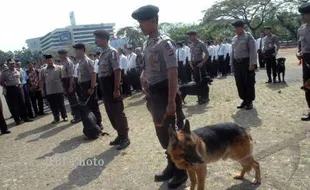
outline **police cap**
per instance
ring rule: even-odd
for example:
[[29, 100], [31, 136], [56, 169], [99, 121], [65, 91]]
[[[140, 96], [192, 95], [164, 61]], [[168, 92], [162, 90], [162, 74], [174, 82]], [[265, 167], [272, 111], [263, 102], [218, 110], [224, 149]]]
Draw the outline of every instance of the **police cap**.
[[54, 57], [50, 54], [45, 54], [43, 55], [45, 59], [50, 59]]
[[300, 6], [299, 9], [298, 9], [301, 14], [306, 14], [310, 13], [310, 2], [306, 3], [305, 3]]
[[151, 5], [145, 5], [147, 6], [143, 6], [138, 9], [137, 10], [133, 12], [131, 16], [136, 20], [141, 21], [145, 20], [149, 20], [156, 17], [158, 15], [159, 9], [157, 6]]
[[86, 49], [84, 44], [82, 43], [78, 43], [74, 45], [73, 48], [76, 49]]
[[235, 27], [243, 27], [245, 24], [243, 20], [237, 20], [231, 23], [231, 25]]
[[197, 31], [193, 30], [191, 30], [187, 32], [187, 35], [196, 35], [197, 33]]
[[104, 30], [97, 30], [93, 33], [94, 35], [94, 36], [99, 38], [109, 40], [110, 36], [110, 33], [108, 31]]
[[63, 54], [67, 54], [69, 52], [65, 49], [60, 49], [59, 51], [58, 49], [58, 54], [63, 55]]

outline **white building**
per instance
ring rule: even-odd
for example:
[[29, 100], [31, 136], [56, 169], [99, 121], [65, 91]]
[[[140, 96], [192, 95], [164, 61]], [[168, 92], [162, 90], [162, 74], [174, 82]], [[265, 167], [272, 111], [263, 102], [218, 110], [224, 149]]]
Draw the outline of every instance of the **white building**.
[[40, 38], [34, 38], [26, 40], [26, 42], [28, 46], [28, 47], [31, 51], [32, 52], [37, 52], [41, 51], [41, 47]]

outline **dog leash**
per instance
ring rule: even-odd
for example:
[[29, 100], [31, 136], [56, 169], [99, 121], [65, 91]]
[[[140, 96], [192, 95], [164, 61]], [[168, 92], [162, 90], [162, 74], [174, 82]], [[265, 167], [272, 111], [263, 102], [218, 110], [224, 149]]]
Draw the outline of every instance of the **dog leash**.
[[[160, 122], [162, 123], [155, 123], [155, 126], [158, 127], [163, 127], [163, 125], [164, 125], [167, 118], [169, 117], [173, 117], [175, 122], [174, 123], [174, 127], [175, 131], [179, 131], [179, 129], [177, 125], [176, 124], [176, 116], [174, 115], [175, 116], [170, 115], [172, 116], [167, 115], [167, 113], [165, 113], [165, 114], [162, 121]], [[169, 123], [169, 127], [173, 127], [171, 123]]]
[[91, 96], [89, 96], [86, 101], [85, 101], [83, 105], [86, 106], [87, 105], [89, 100], [90, 100]]

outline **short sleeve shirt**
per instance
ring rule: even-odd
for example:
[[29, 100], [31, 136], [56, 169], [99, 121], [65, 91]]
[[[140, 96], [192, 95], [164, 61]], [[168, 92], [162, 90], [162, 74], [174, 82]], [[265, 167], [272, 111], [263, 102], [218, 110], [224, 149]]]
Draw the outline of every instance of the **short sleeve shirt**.
[[40, 81], [41, 81], [45, 83], [46, 93], [48, 95], [60, 93], [63, 93], [62, 77], [61, 74], [62, 74], [62, 70], [60, 66], [55, 64], [52, 66], [48, 66], [42, 69], [40, 75]]
[[265, 36], [263, 39], [263, 49], [264, 51], [269, 50], [275, 48], [275, 47], [278, 43], [278, 39], [276, 35], [272, 35], [270, 36]]
[[158, 35], [148, 39], [144, 44], [143, 52], [144, 68], [145, 75], [149, 84], [152, 85], [162, 81], [168, 78], [168, 69], [173, 67], [177, 67], [177, 65], [175, 53], [175, 46], [174, 42], [167, 37], [162, 35]]
[[92, 60], [88, 57], [85, 54], [85, 57], [79, 62], [78, 73], [78, 81], [79, 83], [91, 81], [91, 73], [95, 73], [95, 72]]
[[198, 62], [203, 60], [203, 53], [208, 54], [209, 54], [206, 46], [201, 40], [197, 40], [196, 42], [192, 43], [190, 47], [191, 55], [191, 61], [194, 62]]
[[17, 69], [11, 70], [12, 69], [8, 69], [4, 71], [3, 70], [0, 81], [4, 81], [2, 82], [6, 85], [4, 86], [14, 86], [19, 85], [21, 84], [21, 80], [22, 78], [21, 74]]
[[298, 36], [299, 52], [302, 53], [310, 53], [310, 27], [305, 24], [301, 26], [298, 30]]
[[62, 63], [63, 67], [62, 68], [62, 78], [69, 78], [73, 77], [73, 63], [68, 57], [67, 60]]
[[99, 62], [98, 76], [100, 77], [104, 77], [111, 76], [115, 70], [120, 70], [119, 56], [117, 50], [110, 46], [109, 46], [104, 49], [103, 50], [102, 54], [100, 55]]

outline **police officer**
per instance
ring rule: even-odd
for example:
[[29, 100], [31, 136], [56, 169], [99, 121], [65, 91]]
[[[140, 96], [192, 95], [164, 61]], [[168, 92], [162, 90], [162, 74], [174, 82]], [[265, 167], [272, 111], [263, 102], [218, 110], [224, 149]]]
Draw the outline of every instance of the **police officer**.
[[235, 75], [235, 79], [238, 91], [239, 96], [243, 101], [240, 106], [236, 107], [239, 109], [245, 108], [249, 110], [253, 108], [253, 102], [255, 98], [255, 66], [257, 65], [257, 61], [256, 44], [254, 39], [252, 35], [244, 30], [244, 22], [241, 20], [237, 20], [231, 24], [234, 26], [237, 35], [232, 39], [232, 55], [230, 60], [232, 67], [233, 72], [234, 71]]
[[10, 132], [8, 129], [8, 127], [5, 121], [5, 119], [3, 113], [3, 107], [2, 102], [0, 97], [0, 128], [1, 134], [9, 134]]
[[[297, 56], [299, 60], [303, 59], [303, 80], [304, 84], [307, 80], [310, 80], [310, 32], [309, 34], [310, 26], [310, 3], [305, 3], [299, 7], [299, 12], [301, 13], [303, 22], [305, 23], [298, 30], [298, 51]], [[305, 94], [306, 96], [306, 100], [308, 105], [309, 111], [309, 113], [301, 118], [301, 120], [306, 121], [310, 121], [310, 92], [308, 89]]]
[[43, 56], [46, 59], [47, 63], [47, 67], [44, 67], [40, 72], [40, 82], [42, 97], [45, 97], [45, 94], [47, 100], [49, 104], [54, 117], [52, 124], [58, 123], [60, 121], [59, 114], [60, 113], [62, 118], [64, 122], [68, 121], [67, 117], [67, 113], [65, 108], [64, 101], [62, 79], [62, 75], [61, 68], [60, 66], [55, 64], [53, 59], [53, 55], [47, 54]]
[[[160, 35], [158, 29], [158, 16], [159, 8], [152, 5], [149, 5], [141, 7], [132, 13], [132, 17], [140, 22], [140, 27], [144, 34], [149, 36], [147, 41], [144, 43], [143, 52], [145, 62], [141, 77], [142, 84], [147, 95], [147, 106], [153, 118], [158, 139], [162, 147], [166, 150], [169, 142], [168, 127], [172, 124], [174, 115], [177, 114], [177, 123], [179, 128], [183, 128], [183, 120], [185, 117], [182, 111], [182, 104], [180, 96], [177, 92], [178, 76], [177, 69], [178, 71], [176, 59], [174, 43], [166, 36]], [[155, 175], [155, 181], [158, 182], [169, 180], [168, 187], [173, 189], [178, 187], [188, 179], [186, 171], [178, 169], [173, 163], [167, 154], [168, 164], [163, 172]]]
[[94, 32], [95, 38], [95, 42], [98, 46], [102, 48], [102, 53], [99, 59], [99, 72], [98, 70], [100, 88], [102, 91], [102, 95], [106, 111], [113, 128], [117, 131], [118, 135], [114, 141], [110, 142], [110, 146], [118, 146], [117, 149], [120, 150], [127, 148], [130, 144], [130, 141], [128, 137], [128, 125], [127, 118], [124, 112], [124, 106], [122, 98], [120, 93], [121, 71], [119, 61], [119, 56], [117, 50], [110, 46], [109, 43], [110, 33], [104, 30], [98, 30]]
[[68, 51], [64, 49], [60, 49], [62, 50], [58, 50], [58, 52], [62, 66], [62, 79], [64, 91], [65, 95], [66, 95], [71, 107], [72, 115], [74, 118], [70, 121], [72, 124], [77, 123], [81, 121], [80, 114], [80, 112], [75, 105], [79, 104], [78, 103], [77, 98], [75, 91], [73, 87], [74, 82], [73, 73], [73, 62], [67, 57]]
[[96, 117], [97, 121], [97, 125], [102, 129], [103, 129], [102, 123], [102, 119], [99, 107], [96, 90], [97, 83], [96, 80], [96, 72], [95, 72], [92, 60], [85, 54], [86, 50], [85, 44], [79, 43], [73, 46], [74, 49], [75, 47], [76, 57], [79, 61], [78, 76], [78, 82], [80, 89], [80, 101], [85, 102], [90, 96], [90, 98], [87, 105], [88, 105]]
[[[193, 30], [190, 31], [186, 33], [189, 35], [190, 41], [193, 43], [190, 45], [191, 57], [191, 63], [194, 68], [194, 81], [197, 83], [199, 83], [202, 79], [206, 77], [206, 67], [205, 65], [209, 57], [209, 54], [206, 45], [201, 40], [197, 38], [197, 32]], [[201, 96], [199, 94], [198, 99], [199, 104], [203, 104], [210, 100], [209, 99], [205, 94]], [[202, 55], [205, 54], [204, 56]]]
[[280, 46], [279, 43], [278, 39], [276, 35], [272, 34], [270, 26], [265, 26], [264, 28], [266, 36], [263, 39], [263, 48], [264, 60], [266, 64], [267, 73], [268, 77], [268, 81], [265, 83], [270, 83], [272, 82], [271, 77], [271, 72], [273, 76], [273, 83], [276, 83], [276, 78], [277, 74], [276, 67], [276, 56]]
[[30, 120], [26, 110], [26, 106], [24, 101], [22, 89], [21, 84], [22, 77], [20, 72], [15, 68], [15, 61], [12, 59], [8, 59], [7, 62], [10, 68], [6, 70], [2, 73], [0, 81], [1, 85], [5, 87], [6, 89], [8, 105], [12, 108], [12, 115], [16, 124], [16, 125], [20, 125], [21, 121], [21, 119], [25, 121], [26, 122], [30, 122], [33, 120]]

